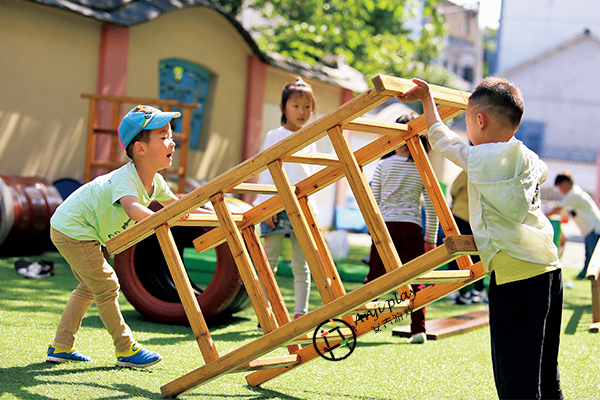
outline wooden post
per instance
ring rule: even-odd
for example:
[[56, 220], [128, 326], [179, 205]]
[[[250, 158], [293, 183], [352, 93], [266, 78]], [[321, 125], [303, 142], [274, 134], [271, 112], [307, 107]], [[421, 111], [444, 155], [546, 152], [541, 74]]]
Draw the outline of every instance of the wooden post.
[[175, 242], [168, 225], [162, 225], [156, 229], [156, 235], [162, 250], [185, 311], [206, 364], [216, 359], [219, 357], [197, 301]]
[[[418, 134], [405, 133], [404, 136], [408, 148], [418, 169], [426, 189], [428, 193], [440, 222], [446, 236], [456, 235], [460, 235], [458, 227], [448, 205], [438, 180], [422, 143]], [[456, 261], [460, 269], [468, 269], [473, 263], [468, 255], [458, 258]]]
[[270, 307], [257, 275], [252, 265], [252, 261], [244, 244], [243, 238], [232, 217], [223, 193], [222, 192], [210, 197], [226, 237], [229, 246], [243, 281], [256, 313], [260, 324], [264, 332], [270, 332], [276, 329], [276, 324], [273, 316], [270, 311]]

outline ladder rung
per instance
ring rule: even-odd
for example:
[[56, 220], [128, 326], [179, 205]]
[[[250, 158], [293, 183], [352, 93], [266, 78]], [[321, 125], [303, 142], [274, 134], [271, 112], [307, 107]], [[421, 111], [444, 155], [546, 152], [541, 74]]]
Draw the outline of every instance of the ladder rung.
[[237, 185], [228, 191], [228, 193], [237, 194], [272, 194], [274, 195], [278, 193], [277, 189], [275, 185], [262, 184], [252, 183], [242, 183]]
[[286, 162], [299, 163], [319, 165], [326, 166], [339, 166], [339, 160], [337, 156], [332, 154], [317, 153], [303, 152], [298, 152], [286, 157], [282, 157], [281, 161]]
[[404, 124], [374, 120], [363, 118], [356, 118], [356, 119], [343, 125], [343, 129], [372, 133], [396, 136], [401, 136], [403, 132], [408, 131], [408, 125]]
[[466, 269], [464, 270], [454, 270], [432, 271], [421, 276], [410, 282], [412, 284], [430, 284], [441, 283], [462, 282], [466, 281], [472, 278], [473, 274], [471, 270]]
[[406, 310], [410, 306], [410, 302], [406, 300], [398, 303], [395, 299], [390, 299], [391, 303], [386, 300], [382, 300], [377, 302], [370, 302], [360, 307], [353, 310], [350, 310], [343, 315], [354, 315], [360, 313], [365, 313], [369, 311], [373, 311], [384, 310], [382, 312], [389, 312], [402, 311]]
[[[170, 225], [175, 226], [195, 226], [208, 227], [221, 226], [217, 216], [212, 214], [198, 214], [190, 213], [188, 219], [184, 221], [177, 220]], [[243, 220], [243, 215], [232, 215], [233, 220], [237, 223], [241, 223]]]
[[98, 134], [107, 134], [116, 135], [118, 131], [117, 132], [117, 128], [104, 126], [95, 126], [93, 129], [93, 133]]
[[234, 370], [230, 371], [230, 373], [253, 371], [274, 368], [292, 366], [298, 364], [300, 361], [299, 355], [293, 354], [291, 355], [269, 358], [257, 359], [245, 364]]
[[[352, 332], [350, 328], [341, 328], [332, 332], [327, 335], [327, 339], [330, 341], [335, 340], [343, 340], [348, 338], [352, 336]], [[294, 344], [313, 344], [313, 332], [310, 332], [309, 334], [301, 336], [285, 344], [285, 345]], [[324, 342], [326, 337], [317, 334], [316, 341], [319, 342]]]

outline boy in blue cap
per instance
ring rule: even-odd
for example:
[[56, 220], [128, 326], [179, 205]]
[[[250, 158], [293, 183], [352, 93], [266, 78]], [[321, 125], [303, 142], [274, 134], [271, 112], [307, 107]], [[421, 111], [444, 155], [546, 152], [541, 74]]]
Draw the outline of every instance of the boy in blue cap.
[[117, 367], [147, 367], [158, 362], [163, 358], [160, 354], [147, 350], [134, 341], [131, 330], [124, 321], [118, 302], [119, 284], [116, 273], [104, 258], [101, 247], [106, 241], [140, 220], [154, 213], [146, 207], [154, 200], [165, 206], [177, 199], [162, 176], [156, 172], [170, 166], [175, 149], [170, 122], [173, 118], [180, 117], [180, 112], [165, 112], [149, 106], [139, 105], [126, 114], [119, 126], [118, 133], [121, 145], [132, 160], [123, 166], [82, 186], [68, 197], [57, 209], [51, 219], [51, 239], [61, 254], [70, 265], [73, 273], [80, 283], [73, 292], [65, 308], [52, 345], [48, 347], [47, 362], [92, 362], [91, 358], [80, 353], [73, 346], [76, 334], [86, 312], [92, 303], [96, 302], [99, 315], [113, 340], [117, 358]]

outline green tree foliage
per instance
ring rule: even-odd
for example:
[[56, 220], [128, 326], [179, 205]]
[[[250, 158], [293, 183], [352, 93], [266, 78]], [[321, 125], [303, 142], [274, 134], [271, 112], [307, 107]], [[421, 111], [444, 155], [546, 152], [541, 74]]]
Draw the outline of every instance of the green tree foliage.
[[[245, 5], [257, 11], [265, 23], [254, 27], [258, 44], [264, 52], [276, 52], [284, 56], [313, 64], [317, 62], [328, 65], [343, 58], [348, 64], [364, 74], [369, 81], [374, 75], [382, 73], [397, 76], [420, 76], [433, 83], [450, 85], [452, 74], [442, 68], [431, 67], [430, 62], [438, 56], [443, 47], [443, 39], [446, 33], [443, 18], [434, 7], [442, 0], [247, 0]], [[234, 0], [223, 0], [224, 6], [239, 9], [239, 3]]]

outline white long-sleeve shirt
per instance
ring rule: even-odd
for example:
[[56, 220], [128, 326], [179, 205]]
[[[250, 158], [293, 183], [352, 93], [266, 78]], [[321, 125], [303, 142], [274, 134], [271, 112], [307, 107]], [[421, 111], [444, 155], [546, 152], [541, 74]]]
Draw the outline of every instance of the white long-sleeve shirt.
[[435, 210], [423, 183], [422, 179], [414, 162], [408, 161], [408, 157], [393, 155], [379, 162], [374, 173], [371, 184], [372, 190], [385, 222], [410, 222], [422, 227], [421, 208], [421, 196], [424, 196], [426, 216], [425, 241], [436, 244], [438, 225], [438, 220]]
[[[315, 165], [296, 163], [292, 163], [284, 162], [283, 166], [292, 184], [296, 184], [301, 181], [312, 175], [317, 171]], [[294, 132], [287, 129], [282, 126], [272, 130], [267, 133], [262, 149], [264, 150], [270, 147], [294, 133]], [[270, 171], [265, 170], [259, 175], [259, 182], [263, 184], [274, 184]], [[258, 195], [253, 204], [258, 205], [273, 196], [271, 195], [261, 194]], [[313, 142], [301, 150], [303, 152], [308, 152], [313, 153], [317, 152], [316, 143]], [[308, 199], [314, 213], [317, 213], [316, 201], [314, 200], [314, 196], [309, 196]]]
[[[540, 187], [548, 175], [548, 167], [536, 154], [514, 138], [507, 142], [491, 143], [469, 146], [465, 143], [443, 123], [437, 123], [430, 127], [428, 136], [434, 150], [467, 171], [468, 179], [470, 223], [478, 250], [485, 268], [491, 270], [496, 270], [498, 283], [526, 279], [560, 267], [556, 246], [553, 241], [553, 228], [547, 217], [541, 212]], [[492, 261], [500, 253], [502, 264]]]

